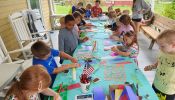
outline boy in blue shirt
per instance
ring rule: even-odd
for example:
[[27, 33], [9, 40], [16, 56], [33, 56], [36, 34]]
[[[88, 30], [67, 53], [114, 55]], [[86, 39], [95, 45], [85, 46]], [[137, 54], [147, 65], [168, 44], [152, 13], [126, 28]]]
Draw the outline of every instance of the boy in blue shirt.
[[[81, 66], [77, 63], [77, 59], [76, 59], [69, 55], [63, 52], [56, 50], [52, 49], [45, 43], [41, 41], [38, 41], [32, 45], [31, 50], [34, 56], [33, 59], [33, 65], [41, 64], [42, 65], [46, 68], [52, 79], [52, 83], [51, 86], [52, 86], [57, 74], [61, 72], [71, 68], [77, 67]], [[60, 67], [58, 67], [57, 62], [59, 62], [55, 60], [55, 57], [59, 57], [57, 56], [63, 57], [61, 58], [72, 60], [70, 61], [74, 64], [69, 64], [63, 65]]]

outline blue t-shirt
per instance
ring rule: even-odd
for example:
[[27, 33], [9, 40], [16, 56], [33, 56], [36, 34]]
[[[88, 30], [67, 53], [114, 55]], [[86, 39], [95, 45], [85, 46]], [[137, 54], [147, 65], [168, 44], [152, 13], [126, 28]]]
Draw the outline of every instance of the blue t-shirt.
[[86, 10], [85, 16], [86, 18], [90, 18], [91, 14], [91, 10]]
[[54, 69], [57, 68], [57, 64], [54, 58], [54, 57], [58, 57], [60, 52], [57, 50], [51, 49], [51, 53], [47, 60], [43, 60], [35, 57], [33, 57], [33, 65], [40, 64], [44, 66], [46, 68], [52, 79], [52, 85], [55, 79], [57, 74], [53, 74]]
[[74, 13], [77, 8], [74, 6], [72, 6], [72, 13]]

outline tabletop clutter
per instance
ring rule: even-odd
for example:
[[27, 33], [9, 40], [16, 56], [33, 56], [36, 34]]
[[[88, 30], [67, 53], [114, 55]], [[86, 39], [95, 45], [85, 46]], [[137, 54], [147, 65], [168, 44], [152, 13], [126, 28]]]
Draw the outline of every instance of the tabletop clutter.
[[[126, 51], [127, 47], [121, 47], [122, 43], [114, 41], [111, 41], [108, 37], [109, 34], [103, 34], [100, 32], [95, 32], [97, 33], [93, 33], [93, 38], [79, 46], [78, 47], [75, 52], [74, 57], [76, 57], [81, 65], [81, 68], [76, 68], [78, 69], [73, 68], [72, 70], [71, 79], [73, 82], [66, 82], [63, 77], [62, 81], [60, 78], [65, 76], [61, 75], [57, 78], [59, 80], [55, 82], [53, 89], [54, 90], [61, 94], [62, 100], [143, 100], [150, 100], [150, 98], [154, 98], [154, 94], [149, 94], [150, 89], [148, 89], [146, 95], [142, 93], [141, 92], [143, 88], [143, 84], [141, 87], [138, 77], [135, 72], [134, 73], [136, 64], [133, 64], [134, 61], [126, 57], [122, 57], [117, 54], [117, 53], [110, 51], [110, 48], [115, 45], [113, 44], [120, 46], [117, 48], [122, 51]], [[86, 32], [82, 32], [80, 35], [81, 40], [87, 36]], [[100, 23], [95, 23], [100, 19], [92, 19], [93, 23], [99, 24]], [[100, 25], [95, 28], [101, 27], [101, 23], [104, 24], [104, 22], [102, 21], [102, 17], [100, 24]], [[129, 72], [126, 71], [126, 67], [130, 67], [131, 68]], [[136, 78], [132, 78], [133, 74], [134, 74]], [[92, 33], [88, 33], [91, 36]], [[128, 77], [132, 77], [129, 79], [128, 81]], [[101, 75], [99, 77], [99, 74], [103, 74]], [[139, 78], [140, 80], [140, 75], [139, 73]], [[143, 82], [144, 84], [143, 79], [141, 82]], [[98, 35], [98, 38], [94, 38], [97, 37]], [[113, 75], [114, 77], [110, 76]], [[97, 31], [99, 31], [98, 28]], [[144, 90], [146, 86], [145, 85]]]

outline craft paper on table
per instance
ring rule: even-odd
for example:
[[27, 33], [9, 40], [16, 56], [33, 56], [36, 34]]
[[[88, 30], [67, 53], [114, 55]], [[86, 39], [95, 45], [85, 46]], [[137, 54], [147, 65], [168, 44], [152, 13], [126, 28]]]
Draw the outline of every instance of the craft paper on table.
[[105, 96], [106, 98], [104, 91], [102, 87], [96, 87], [93, 89], [94, 99], [95, 100], [105, 100]]
[[91, 46], [83, 46], [82, 44], [82, 48], [83, 50], [92, 51], [93, 47]]
[[84, 31], [89, 32], [97, 32], [97, 30], [93, 29], [87, 29]]
[[77, 89], [75, 88], [80, 88], [80, 84], [78, 83], [74, 83], [76, 84], [72, 84], [67, 87], [68, 90]]
[[123, 62], [119, 62], [115, 64], [121, 64], [119, 65], [124, 64], [131, 64], [133, 62], [127, 61]]
[[123, 66], [116, 67], [115, 65], [111, 66], [106, 66], [104, 72], [104, 79], [108, 81], [112, 81], [111, 80], [119, 82], [126, 82], [126, 75], [125, 70]]
[[123, 90], [121, 89], [115, 89], [115, 100], [119, 100], [119, 99], [121, 95]]
[[104, 42], [104, 46], [110, 46], [114, 44], [109, 40], [104, 40], [103, 44]]
[[118, 54], [114, 52], [111, 52], [110, 55], [113, 56], [117, 56]]
[[104, 46], [104, 51], [112, 50], [111, 49], [112, 47], [116, 45], [111, 45], [113, 46]]
[[110, 56], [107, 56], [100, 58], [109, 62], [117, 62], [125, 60], [125, 58], [114, 56], [115, 57]]
[[83, 43], [83, 45], [88, 46], [92, 46], [92, 42], [90, 41], [85, 41], [87, 42]]

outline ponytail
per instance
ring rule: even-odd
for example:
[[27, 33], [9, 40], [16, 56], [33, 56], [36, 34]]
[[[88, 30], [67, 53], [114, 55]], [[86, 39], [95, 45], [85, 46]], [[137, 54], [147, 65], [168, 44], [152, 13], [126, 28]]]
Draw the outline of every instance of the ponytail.
[[22, 88], [21, 90], [20, 82], [16, 81], [12, 86], [7, 93], [5, 97], [5, 100], [8, 100], [9, 98], [9, 96], [13, 96], [13, 95], [19, 99], [17, 100], [28, 100], [28, 96], [24, 93], [23, 92]]

